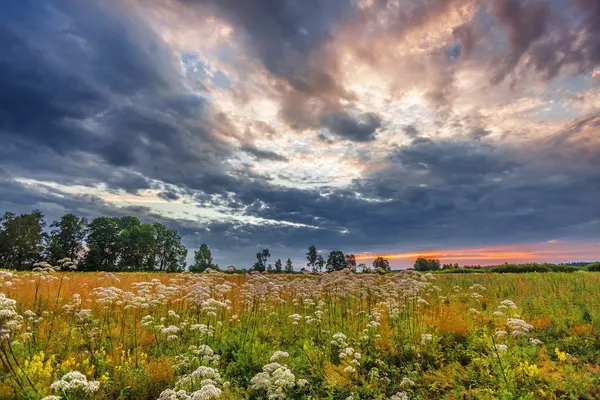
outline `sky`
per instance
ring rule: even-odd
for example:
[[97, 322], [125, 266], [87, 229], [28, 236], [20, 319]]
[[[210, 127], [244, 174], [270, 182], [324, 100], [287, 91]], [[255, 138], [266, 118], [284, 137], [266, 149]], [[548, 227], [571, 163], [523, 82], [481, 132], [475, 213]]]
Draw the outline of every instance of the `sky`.
[[158, 221], [178, 230], [190, 252], [206, 241], [218, 264], [250, 268], [259, 249], [270, 248], [273, 260], [291, 258], [298, 269], [304, 264], [306, 248], [314, 244], [324, 254], [339, 249], [369, 263], [374, 256], [385, 255], [394, 267], [409, 267], [420, 254], [448, 261], [484, 265], [504, 262], [600, 260], [600, 2], [591, 0], [3, 0], [0, 9], [0, 211], [25, 212], [41, 208], [49, 222], [70, 211], [84, 217], [134, 215], [146, 222]]

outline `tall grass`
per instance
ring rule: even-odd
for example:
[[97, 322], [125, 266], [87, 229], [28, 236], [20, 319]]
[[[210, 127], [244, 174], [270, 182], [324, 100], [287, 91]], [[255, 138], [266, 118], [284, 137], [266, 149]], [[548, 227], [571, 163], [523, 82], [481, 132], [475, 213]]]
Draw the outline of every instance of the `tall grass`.
[[0, 398], [40, 398], [51, 395], [63, 398], [196, 399], [433, 399], [442, 398], [489, 399], [517, 399], [600, 398], [600, 339], [600, 273], [489, 274], [430, 274], [406, 273], [383, 275], [356, 274], [343, 271], [329, 274], [291, 276], [270, 274], [228, 275], [216, 273], [170, 275], [142, 273], [22, 273], [0, 272], [0, 373]]

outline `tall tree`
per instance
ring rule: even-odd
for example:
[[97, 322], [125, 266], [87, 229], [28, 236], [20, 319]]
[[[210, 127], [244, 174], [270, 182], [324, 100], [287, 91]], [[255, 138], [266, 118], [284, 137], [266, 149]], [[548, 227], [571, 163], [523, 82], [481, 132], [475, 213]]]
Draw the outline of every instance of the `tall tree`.
[[194, 264], [190, 268], [190, 272], [202, 272], [209, 268], [213, 268], [213, 261], [212, 254], [207, 244], [203, 243], [200, 247], [198, 251], [195, 251], [194, 256]]
[[253, 270], [261, 272], [265, 271], [268, 258], [271, 256], [270, 253], [269, 249], [264, 249], [260, 252], [256, 253], [257, 261], [258, 262], [253, 265]]
[[285, 272], [288, 273], [292, 273], [293, 271], [293, 267], [292, 262], [290, 258], [287, 259], [285, 266]]
[[312, 245], [308, 248], [308, 252], [306, 254], [307, 262], [307, 266], [313, 270], [314, 272], [316, 269], [317, 256], [317, 251], [316, 246]]
[[35, 209], [32, 213], [16, 215], [12, 213], [7, 212], [0, 219], [0, 265], [7, 267], [15, 267], [19, 269], [32, 264], [42, 259], [43, 245], [46, 235], [43, 230], [45, 225], [42, 212]]
[[325, 265], [325, 261], [322, 255], [320, 253], [317, 257], [315, 265], [319, 272], [322, 272], [323, 268]]
[[156, 239], [155, 253], [154, 255], [155, 259], [154, 263], [157, 269], [162, 271], [175, 272], [184, 270], [186, 265], [187, 249], [181, 244], [181, 239], [176, 230], [171, 229], [160, 223], [155, 223], [153, 227], [155, 231]]
[[388, 260], [387, 260], [382, 257], [377, 257], [373, 262], [373, 267], [375, 270], [379, 269], [385, 272], [387, 272], [391, 271], [390, 265]]
[[78, 217], [71, 212], [62, 216], [60, 221], [55, 221], [49, 226], [52, 228], [46, 250], [48, 261], [52, 264], [56, 263], [57, 261], [66, 257], [71, 259], [71, 261], [75, 263], [79, 262], [83, 255], [84, 243], [87, 233], [88, 223], [87, 219]]
[[283, 268], [282, 267], [282, 263], [281, 259], [277, 259], [275, 263], [275, 272], [277, 273], [281, 273]]
[[119, 270], [125, 271], [148, 270], [153, 270], [155, 261], [154, 255], [156, 250], [156, 246], [155, 231], [152, 225], [140, 223], [139, 219], [135, 217], [127, 216], [119, 218], [118, 222], [120, 227], [119, 240], [120, 255], [119, 260]]
[[329, 256], [327, 260], [327, 270], [328, 272], [341, 270], [347, 267], [347, 263], [346, 258], [343, 252], [335, 250], [335, 251], [330, 252]]
[[119, 237], [121, 230], [118, 218], [106, 217], [97, 217], [88, 225], [88, 233], [87, 240], [88, 250], [83, 261], [83, 270], [95, 270], [112, 271], [117, 270], [120, 250], [120, 239]]

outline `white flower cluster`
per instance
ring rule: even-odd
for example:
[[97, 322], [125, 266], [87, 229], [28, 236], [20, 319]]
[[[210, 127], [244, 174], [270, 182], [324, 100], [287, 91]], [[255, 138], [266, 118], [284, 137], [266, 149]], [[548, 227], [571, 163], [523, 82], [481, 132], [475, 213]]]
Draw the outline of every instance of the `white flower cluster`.
[[289, 358], [289, 353], [281, 351], [276, 351], [270, 358], [270, 362], [275, 362], [278, 360], [285, 359]]
[[18, 314], [15, 309], [16, 305], [16, 301], [7, 297], [6, 297], [4, 293], [0, 293], [0, 340], [6, 340], [10, 339], [12, 333], [16, 331], [21, 328], [23, 317]]
[[85, 375], [77, 371], [73, 371], [66, 374], [59, 380], [52, 383], [50, 387], [53, 391], [60, 392], [65, 395], [77, 395], [83, 394], [85, 395], [93, 393], [99, 390], [100, 384], [98, 381], [88, 381]]
[[521, 319], [515, 318], [508, 318], [507, 322], [507, 326], [511, 332], [512, 336], [526, 336], [533, 327], [533, 326]]
[[409, 400], [408, 394], [406, 392], [402, 391], [397, 393], [390, 398], [390, 400]]
[[[257, 390], [265, 391], [267, 395], [267, 399], [272, 400], [282, 400], [287, 399], [286, 390], [294, 388], [297, 383], [299, 387], [304, 387], [308, 383], [306, 380], [300, 379], [296, 382], [295, 376], [290, 369], [286, 365], [282, 365], [276, 362], [272, 362], [262, 367], [263, 371], [255, 375], [251, 380], [252, 387]], [[280, 351], [276, 351], [270, 359], [275, 360], [289, 357], [288, 353]]]
[[433, 340], [433, 335], [431, 334], [426, 333], [421, 335], [421, 344], [424, 345], [425, 345]]
[[206, 400], [218, 398], [222, 393], [221, 387], [229, 387], [229, 382], [223, 383], [220, 374], [216, 369], [204, 366], [200, 366], [190, 374], [182, 376], [175, 385], [175, 389], [168, 389], [160, 393], [158, 400]]

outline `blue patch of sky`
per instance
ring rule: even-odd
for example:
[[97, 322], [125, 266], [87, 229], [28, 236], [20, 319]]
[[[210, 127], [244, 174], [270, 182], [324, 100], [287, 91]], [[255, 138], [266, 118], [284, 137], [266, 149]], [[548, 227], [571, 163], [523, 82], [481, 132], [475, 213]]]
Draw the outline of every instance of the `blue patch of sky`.
[[209, 81], [219, 89], [230, 88], [233, 81], [222, 71], [218, 69], [214, 69], [209, 65], [203, 61], [198, 53], [190, 52], [181, 52], [181, 59], [185, 69], [186, 74], [189, 79], [196, 80], [202, 83]]
[[544, 99], [547, 103], [531, 110], [537, 117], [543, 120], [549, 120], [571, 118], [578, 116], [579, 112], [578, 108], [564, 103], [563, 101], [566, 96], [579, 94], [591, 89], [592, 83], [591, 74], [584, 74], [586, 75], [567, 76], [556, 78], [547, 83], [545, 90]]

